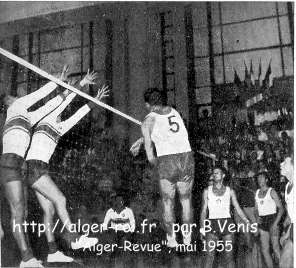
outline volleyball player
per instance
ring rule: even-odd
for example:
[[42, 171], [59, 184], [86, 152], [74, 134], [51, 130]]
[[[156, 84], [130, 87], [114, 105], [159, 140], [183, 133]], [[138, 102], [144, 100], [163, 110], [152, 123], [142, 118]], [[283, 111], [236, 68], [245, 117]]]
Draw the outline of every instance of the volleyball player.
[[[225, 172], [223, 168], [219, 167], [215, 167], [213, 171], [213, 185], [208, 186], [203, 193], [203, 202], [200, 219], [200, 224], [202, 237], [203, 241], [205, 235], [206, 248], [207, 250], [205, 267], [209, 268], [213, 267], [213, 264], [216, 250], [210, 249], [210, 244], [218, 245], [217, 240], [223, 240], [225, 244], [225, 250], [223, 251], [225, 263], [225, 267], [234, 268], [233, 252], [229, 247], [226, 249], [227, 245], [233, 245], [234, 238], [229, 226], [235, 222], [232, 220], [230, 208], [232, 203], [238, 214], [247, 225], [249, 221], [240, 207], [237, 200], [234, 190], [229, 187], [224, 185]], [[206, 233], [206, 221], [207, 217], [210, 223], [211, 230]]]
[[[177, 246], [176, 235], [173, 231], [173, 224], [175, 223], [174, 202], [176, 191], [177, 190], [179, 194], [180, 201], [182, 208], [182, 218], [183, 224], [187, 224], [188, 228], [188, 232], [183, 232], [183, 242], [187, 245], [191, 243], [191, 233], [189, 224], [192, 223], [192, 213], [191, 195], [194, 178], [194, 158], [188, 138], [188, 134], [184, 123], [179, 113], [171, 107], [166, 105], [161, 91], [156, 88], [148, 88], [144, 94], [144, 99], [146, 107], [149, 112], [144, 121], [141, 127], [143, 138], [139, 140], [132, 146], [131, 150], [134, 155], [138, 153], [141, 143], [144, 142], [147, 157], [152, 166], [156, 168], [158, 176], [163, 208], [163, 220], [167, 234], [167, 246], [173, 248]], [[154, 145], [156, 150], [156, 157], [154, 153]]]
[[273, 250], [278, 262], [280, 258], [279, 237], [279, 223], [281, 218], [283, 214], [283, 208], [280, 200], [276, 192], [273, 188], [267, 186], [268, 177], [266, 172], [258, 173], [257, 177], [259, 188], [256, 192], [255, 197], [255, 215], [257, 215], [259, 226], [258, 224], [259, 229], [261, 245], [261, 250], [266, 264], [268, 268], [273, 267], [273, 262], [270, 253], [270, 243], [271, 241]]
[[[0, 180], [4, 188], [5, 194], [9, 204], [11, 213], [11, 226], [18, 226], [13, 230], [13, 235], [20, 251], [22, 260], [19, 267], [42, 267], [41, 262], [34, 258], [29, 242], [25, 233], [23, 224], [25, 219], [25, 204], [24, 197], [23, 176], [21, 170], [24, 160], [25, 155], [30, 143], [32, 127], [45, 116], [56, 108], [62, 102], [64, 97], [62, 93], [47, 102], [39, 108], [31, 111], [33, 105], [42, 100], [56, 89], [57, 84], [50, 82], [39, 89], [25, 96], [18, 98], [10, 95], [4, 96], [4, 104], [8, 107], [6, 113], [6, 119], [3, 130], [3, 152], [1, 158], [1, 173]], [[60, 79], [65, 80], [68, 67], [64, 67]]]
[[279, 266], [281, 268], [288, 268], [293, 267], [293, 230], [295, 221], [294, 198], [295, 197], [294, 192], [294, 169], [293, 160], [291, 157], [287, 157], [281, 164], [281, 175], [285, 176], [288, 180], [285, 190], [285, 200], [287, 211], [287, 216], [284, 222], [285, 231], [282, 236], [280, 240], [282, 247]]
[[[79, 122], [82, 118], [88, 114], [90, 110], [97, 105], [90, 103], [86, 104], [67, 119], [61, 122], [61, 114], [76, 96], [76, 93], [70, 93], [62, 104], [38, 123], [33, 134], [31, 144], [26, 159], [28, 166], [28, 183], [34, 190], [37, 196], [39, 202], [44, 212], [44, 224], [47, 226], [46, 235], [49, 247], [49, 253], [47, 259], [48, 262], [70, 262], [74, 260], [66, 256], [61, 252], [57, 250], [54, 235], [52, 230], [53, 226], [53, 217], [56, 211], [66, 229], [66, 236], [68, 244], [72, 249], [87, 248], [94, 246], [98, 242], [97, 238], [91, 238], [84, 235], [79, 235], [71, 229], [72, 225], [66, 206], [66, 198], [51, 178], [48, 171], [48, 165], [60, 138]], [[107, 96], [106, 86], [98, 91], [96, 98], [99, 100]]]

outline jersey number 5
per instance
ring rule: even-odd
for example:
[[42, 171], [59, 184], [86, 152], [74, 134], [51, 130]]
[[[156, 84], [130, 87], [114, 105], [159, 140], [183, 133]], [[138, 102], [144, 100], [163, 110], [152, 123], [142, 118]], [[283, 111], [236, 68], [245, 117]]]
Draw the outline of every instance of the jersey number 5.
[[169, 125], [171, 126], [170, 130], [175, 133], [177, 133], [179, 131], [180, 127], [178, 123], [173, 121], [173, 118], [177, 116], [173, 115], [168, 117]]

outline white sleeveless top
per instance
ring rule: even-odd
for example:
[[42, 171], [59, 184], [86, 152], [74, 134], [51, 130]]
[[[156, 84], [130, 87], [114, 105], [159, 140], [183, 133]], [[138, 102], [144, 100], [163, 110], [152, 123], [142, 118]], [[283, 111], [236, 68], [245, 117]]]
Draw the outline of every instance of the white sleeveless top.
[[230, 212], [230, 188], [226, 185], [226, 190], [222, 196], [218, 196], [213, 193], [213, 187], [212, 185], [208, 187], [208, 201], [209, 219], [214, 219], [229, 218], [231, 217]]
[[256, 192], [255, 199], [257, 204], [259, 216], [265, 216], [275, 214], [277, 210], [275, 201], [274, 200], [271, 196], [271, 192], [272, 188], [270, 187], [267, 192], [264, 198], [259, 198], [259, 193], [260, 189], [259, 188]]
[[174, 154], [182, 153], [191, 151], [191, 147], [188, 138], [188, 133], [185, 126], [183, 120], [178, 112], [171, 107], [171, 112], [166, 115], [161, 115], [154, 112], [149, 113], [146, 117], [153, 117], [155, 121], [153, 129], [151, 134], [151, 138], [154, 143], [156, 148], [157, 156], [169, 155]]
[[295, 219], [294, 204], [294, 199], [293, 201], [294, 195], [294, 185], [293, 185], [291, 190], [290, 193], [287, 192], [288, 188], [290, 184], [291, 183], [287, 183], [285, 190], [285, 200], [287, 207], [287, 211], [289, 216], [291, 220], [291, 223], [295, 223]]

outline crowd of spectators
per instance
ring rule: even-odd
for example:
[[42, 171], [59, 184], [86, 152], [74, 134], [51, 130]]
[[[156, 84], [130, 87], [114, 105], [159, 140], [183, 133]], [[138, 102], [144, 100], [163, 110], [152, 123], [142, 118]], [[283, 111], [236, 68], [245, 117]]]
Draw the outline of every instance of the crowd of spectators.
[[[293, 148], [293, 118], [280, 118], [273, 122], [269, 122], [259, 126], [245, 122], [237, 123], [234, 118], [230, 128], [222, 128], [217, 125], [217, 122], [208, 117], [207, 120], [203, 120], [200, 126], [201, 134], [198, 139], [198, 146], [199, 150], [215, 156], [217, 161], [227, 170], [232, 178], [252, 178], [256, 174], [263, 171], [269, 171], [273, 185], [279, 183], [282, 179], [279, 173], [279, 164], [283, 161], [285, 157], [291, 155]], [[207, 166], [211, 166], [211, 159], [209, 162]], [[209, 176], [211, 171], [204, 175]]]

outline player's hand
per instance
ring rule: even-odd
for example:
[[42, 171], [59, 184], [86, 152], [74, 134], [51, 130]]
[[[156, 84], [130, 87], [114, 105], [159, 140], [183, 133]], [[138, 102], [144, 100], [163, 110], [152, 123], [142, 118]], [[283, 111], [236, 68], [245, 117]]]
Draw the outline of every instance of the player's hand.
[[282, 248], [283, 246], [284, 248], [284, 245], [289, 236], [289, 234], [287, 233], [283, 233], [283, 234], [280, 238], [279, 242]]
[[68, 81], [67, 81], [70, 86], [74, 86], [78, 81], [78, 79], [73, 77], [72, 78], [68, 78]]
[[91, 85], [95, 84], [94, 80], [96, 80], [98, 75], [95, 71], [92, 71], [90, 74], [89, 68], [87, 72], [87, 73], [84, 78], [80, 81], [80, 84], [82, 87], [86, 85]]
[[108, 86], [104, 85], [103, 86], [100, 90], [99, 88], [97, 94], [96, 99], [100, 100], [105, 97], [108, 97], [109, 95], [109, 93]]
[[141, 146], [144, 142], [144, 138], [143, 137], [139, 138], [135, 143], [134, 142], [130, 149], [130, 153], [131, 152], [133, 156], [137, 156], [139, 153]]
[[200, 234], [199, 237], [202, 242], [205, 241], [206, 241], [206, 239], [204, 235]]
[[259, 231], [258, 224], [259, 223], [253, 222], [257, 224], [256, 230], [257, 231], [252, 233], [255, 237], [259, 236]]
[[65, 65], [64, 64], [63, 69], [59, 77], [58, 78], [64, 82], [67, 82], [69, 73], [69, 66], [67, 65]]
[[204, 228], [200, 228], [199, 233], [200, 233], [199, 236], [201, 241], [205, 241], [206, 240], [206, 236]]

